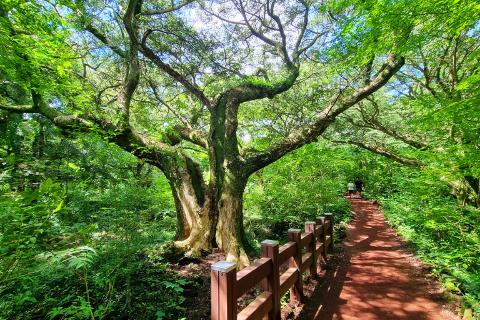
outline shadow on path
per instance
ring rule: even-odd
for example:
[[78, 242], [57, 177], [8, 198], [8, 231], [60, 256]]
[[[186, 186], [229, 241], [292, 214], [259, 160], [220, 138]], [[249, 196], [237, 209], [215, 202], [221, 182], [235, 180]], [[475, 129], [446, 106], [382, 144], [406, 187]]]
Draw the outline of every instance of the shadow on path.
[[377, 205], [373, 203], [362, 199], [350, 199], [352, 207], [356, 214], [349, 225], [346, 238], [341, 253], [335, 255], [317, 287], [299, 315], [298, 319], [313, 320], [348, 320], [352, 319], [371, 320], [386, 320], [390, 319], [413, 320], [445, 320], [458, 318], [442, 306], [441, 292], [426, 279], [421, 263], [410, 253], [405, 249], [395, 233], [387, 224]]

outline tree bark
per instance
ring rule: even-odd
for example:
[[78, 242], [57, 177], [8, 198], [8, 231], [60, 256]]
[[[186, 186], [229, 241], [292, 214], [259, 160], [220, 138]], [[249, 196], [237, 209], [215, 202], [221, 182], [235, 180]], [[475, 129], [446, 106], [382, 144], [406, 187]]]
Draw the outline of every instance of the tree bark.
[[218, 221], [216, 225], [216, 241], [219, 247], [225, 254], [227, 260], [237, 262], [237, 267], [242, 268], [249, 265], [249, 254], [251, 250], [245, 235], [243, 223], [243, 195], [247, 180], [245, 177], [240, 177], [231, 173], [227, 173], [226, 178], [220, 198], [217, 205], [218, 215]]
[[221, 183], [207, 186], [203, 181], [199, 165], [187, 157], [180, 157], [173, 163], [166, 165], [162, 162], [162, 169], [170, 183], [177, 213], [177, 231], [175, 245], [188, 255], [198, 256], [211, 250], [212, 246], [218, 246], [225, 254], [228, 261], [237, 261], [239, 268], [246, 267], [249, 263], [249, 256], [251, 249], [246, 238], [243, 226], [243, 195], [247, 179], [240, 168], [235, 169], [221, 166], [221, 180], [214, 180]]
[[237, 262], [239, 269], [249, 264], [247, 251], [250, 251], [247, 243], [243, 226], [243, 193], [249, 176], [245, 174], [244, 165], [240, 157], [236, 132], [238, 123], [237, 116], [241, 98], [239, 92], [234, 90], [222, 94], [210, 110], [210, 121], [211, 125], [208, 137], [208, 146], [210, 170], [210, 189], [212, 197], [212, 213], [215, 230], [215, 241], [219, 248], [225, 253], [227, 260]]
[[212, 210], [212, 203], [210, 194], [207, 187], [204, 182], [200, 166], [187, 156], [181, 155], [158, 164], [168, 180], [171, 188], [176, 208], [177, 214], [176, 246], [186, 252], [187, 255], [198, 256], [205, 252], [210, 250], [213, 242], [214, 230], [214, 218]]

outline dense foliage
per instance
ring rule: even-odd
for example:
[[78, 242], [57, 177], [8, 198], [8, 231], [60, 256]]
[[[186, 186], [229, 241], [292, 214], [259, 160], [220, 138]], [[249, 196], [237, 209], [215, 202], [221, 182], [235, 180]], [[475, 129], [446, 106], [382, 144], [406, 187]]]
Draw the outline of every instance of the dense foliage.
[[337, 239], [341, 239], [344, 231], [345, 223], [350, 219], [350, 208], [348, 202], [342, 197], [347, 182], [355, 178], [355, 166], [354, 154], [349, 149], [341, 151], [331, 149], [322, 144], [312, 144], [298, 151], [256, 174], [251, 180], [247, 190], [245, 202], [246, 210], [246, 225], [251, 241], [258, 242], [268, 238], [286, 240], [287, 230], [291, 228], [297, 228], [307, 221], [311, 221], [324, 212], [330, 212], [334, 214], [338, 235]]
[[[93, 136], [84, 136], [74, 140], [65, 138], [55, 128], [39, 119], [22, 119], [17, 117], [9, 126], [15, 126], [10, 135], [2, 135], [2, 162], [0, 234], [1, 293], [0, 313], [3, 319], [59, 318], [72, 319], [100, 319], [119, 318], [142, 319], [180, 319], [185, 313], [184, 290], [194, 290], [198, 283], [190, 278], [183, 278], [169, 270], [170, 258], [162, 256], [175, 234], [175, 214], [169, 188], [164, 178], [157, 170]], [[349, 217], [349, 207], [341, 195], [347, 177], [343, 173], [352, 172], [354, 165], [351, 151], [341, 154], [321, 146], [312, 145], [278, 163], [267, 171], [259, 172], [249, 183], [246, 199], [246, 229], [253, 247], [266, 237], [285, 241], [286, 229], [295, 227], [325, 211], [334, 212], [339, 225]], [[324, 160], [336, 158], [331, 167], [318, 168], [318, 152], [323, 154]]]
[[480, 6], [473, 0], [421, 0], [264, 1], [254, 0], [157, 1], [141, 0], [96, 1], [58, 0], [46, 1], [4, 0], [0, 5], [0, 319], [181, 319], [188, 316], [186, 306], [206, 280], [176, 272], [177, 265], [194, 263], [217, 247], [242, 268], [258, 253], [259, 242], [267, 238], [285, 240], [286, 230], [327, 211], [335, 214], [337, 242], [341, 238], [351, 213], [343, 194], [346, 183], [360, 177], [366, 184], [366, 196], [380, 202], [388, 219], [451, 293], [461, 297], [461, 307], [480, 314], [480, 89]]
[[171, 239], [175, 232], [175, 215], [170, 193], [164, 178], [145, 164], [92, 136], [88, 136], [72, 141], [61, 136], [56, 129], [40, 120], [16, 119], [16, 122], [8, 122], [11, 141], [2, 140], [2, 171], [0, 204], [2, 209], [0, 233], [1, 294], [0, 313], [4, 319], [51, 318], [87, 318], [130, 317], [137, 314], [140, 318], [148, 318], [157, 312], [171, 313], [179, 308], [175, 300], [182, 301], [181, 285], [185, 283], [168, 274], [155, 250], [164, 242]]

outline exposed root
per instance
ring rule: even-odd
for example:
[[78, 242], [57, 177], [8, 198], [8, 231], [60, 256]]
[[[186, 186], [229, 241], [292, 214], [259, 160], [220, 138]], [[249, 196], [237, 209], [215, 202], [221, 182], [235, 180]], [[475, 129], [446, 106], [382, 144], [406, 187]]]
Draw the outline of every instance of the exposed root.
[[200, 236], [199, 232], [191, 233], [189, 237], [183, 240], [173, 242], [176, 247], [184, 252], [185, 256], [200, 257], [202, 253], [211, 251], [210, 241], [208, 239], [208, 235], [204, 234]]

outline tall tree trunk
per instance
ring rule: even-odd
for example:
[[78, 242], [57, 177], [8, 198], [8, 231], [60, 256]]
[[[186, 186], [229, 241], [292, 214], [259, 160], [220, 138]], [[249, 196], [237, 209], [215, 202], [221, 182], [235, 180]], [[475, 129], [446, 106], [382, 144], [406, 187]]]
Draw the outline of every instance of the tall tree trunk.
[[212, 198], [212, 216], [217, 219], [214, 221], [216, 245], [226, 254], [227, 261], [237, 261], [239, 269], [250, 264], [247, 253], [248, 247], [243, 227], [243, 195], [248, 177], [245, 173], [243, 162], [240, 157], [236, 132], [237, 128], [237, 116], [239, 104], [236, 94], [228, 92], [218, 98], [214, 106], [211, 110], [211, 125], [208, 140], [208, 144], [210, 171], [210, 187]]
[[219, 247], [225, 253], [227, 261], [233, 261], [237, 262], [238, 267], [242, 268], [249, 265], [248, 253], [250, 253], [251, 249], [246, 239], [243, 224], [243, 195], [247, 180], [247, 178], [241, 176], [239, 172], [227, 172], [220, 197], [217, 204], [218, 216], [218, 221], [216, 227], [216, 241]]
[[[196, 256], [211, 250], [212, 246], [218, 246], [225, 254], [228, 261], [237, 261], [240, 268], [249, 265], [248, 253], [251, 253], [251, 248], [246, 240], [243, 224], [243, 195], [247, 180], [240, 170], [225, 172], [221, 190], [214, 190], [210, 189], [203, 184], [198, 165], [187, 159], [188, 166], [177, 168], [167, 175], [175, 202], [177, 213], [177, 232], [175, 245], [190, 255]], [[217, 194], [218, 198], [211, 196]]]
[[210, 194], [203, 180], [202, 173], [198, 164], [186, 156], [174, 157], [170, 162], [162, 163], [161, 167], [167, 178], [171, 187], [177, 213], [177, 229], [175, 246], [185, 251], [187, 255], [199, 256], [202, 252], [211, 250], [214, 234], [214, 223], [215, 219], [212, 215], [212, 203]]
[[180, 185], [173, 188], [173, 195], [177, 211], [177, 223], [176, 246], [186, 251], [188, 255], [199, 256], [202, 252], [210, 251], [212, 243], [213, 230], [210, 206], [210, 200], [207, 199], [203, 204], [198, 203], [191, 191], [191, 184], [187, 181], [183, 181]]

